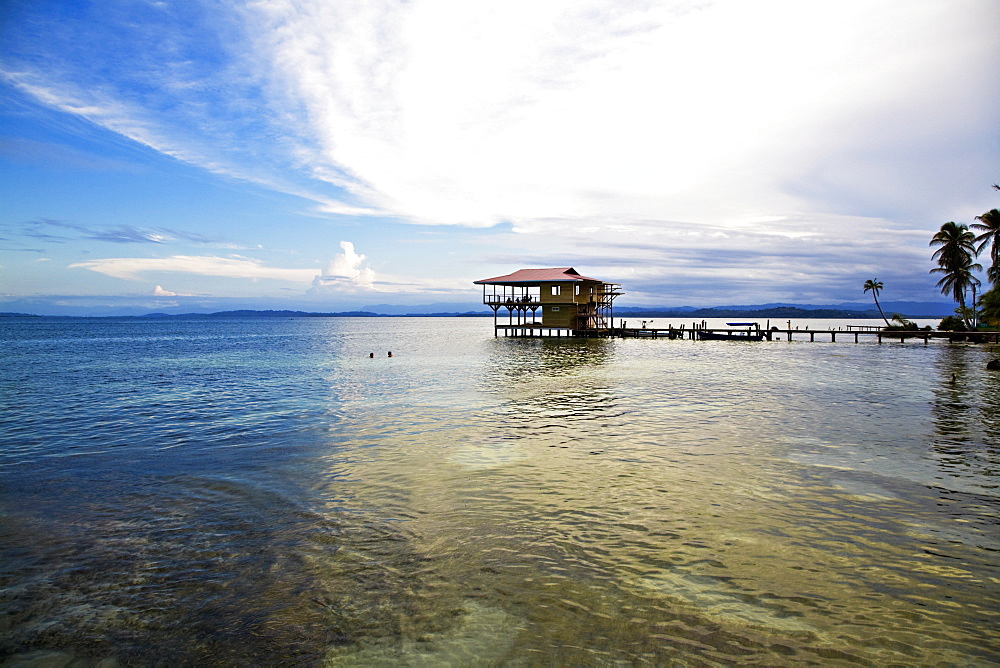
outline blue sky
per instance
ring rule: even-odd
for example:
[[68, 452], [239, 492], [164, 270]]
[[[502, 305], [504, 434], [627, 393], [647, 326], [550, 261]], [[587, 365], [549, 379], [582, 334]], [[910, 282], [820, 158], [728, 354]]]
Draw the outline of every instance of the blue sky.
[[525, 267], [574, 266], [584, 274], [623, 284], [623, 305], [705, 305], [786, 301], [821, 304], [867, 300], [860, 287], [870, 277], [884, 282], [883, 300], [944, 301], [934, 286], [928, 241], [943, 221], [965, 222], [1000, 203], [1000, 80], [1000, 5], [994, 0], [753, 0], [542, 0], [478, 3], [452, 1], [226, 0], [80, 2], [35, 0], [0, 4], [0, 310], [63, 313], [261, 308], [345, 310], [372, 304], [477, 303], [481, 292], [470, 282]]

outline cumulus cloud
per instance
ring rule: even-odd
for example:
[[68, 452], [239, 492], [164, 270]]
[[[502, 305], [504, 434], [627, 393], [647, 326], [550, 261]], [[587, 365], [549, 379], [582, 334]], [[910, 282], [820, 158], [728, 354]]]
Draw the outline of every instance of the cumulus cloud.
[[353, 243], [348, 241], [340, 241], [342, 252], [334, 256], [326, 265], [322, 274], [315, 277], [312, 284], [311, 294], [333, 293], [340, 291], [375, 290], [375, 273], [372, 268], [365, 266], [366, 256], [356, 252]]

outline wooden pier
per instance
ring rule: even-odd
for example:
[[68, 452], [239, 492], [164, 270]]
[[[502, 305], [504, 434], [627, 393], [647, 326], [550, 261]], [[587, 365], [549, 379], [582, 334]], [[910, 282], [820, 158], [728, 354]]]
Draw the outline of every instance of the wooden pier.
[[733, 336], [732, 340], [740, 341], [740, 336], [749, 333], [761, 335], [765, 341], [818, 341], [859, 343], [863, 340], [881, 343], [885, 340], [903, 342], [910, 340], [922, 341], [926, 345], [932, 339], [946, 339], [951, 342], [1000, 343], [1000, 332], [960, 332], [921, 330], [885, 330], [872, 327], [849, 326], [845, 329], [772, 328], [768, 329], [689, 327], [669, 327], [665, 328], [645, 327], [619, 327], [580, 331], [561, 327], [544, 326], [539, 323], [524, 323], [511, 325], [496, 325], [496, 334], [508, 337], [531, 338], [547, 337], [558, 338], [618, 338], [679, 339], [698, 340], [700, 332]]
[[[773, 328], [766, 330], [750, 330], [757, 334], [762, 335], [765, 341], [827, 341], [832, 343], [845, 342], [857, 343], [874, 340], [881, 344], [884, 340], [903, 342], [914, 338], [927, 345], [931, 339], [946, 339], [951, 342], [967, 341], [971, 343], [1000, 343], [1000, 332], [944, 332], [924, 330], [892, 331], [877, 329], [781, 329]], [[545, 327], [537, 323], [525, 323], [518, 325], [496, 325], [497, 336], [524, 338], [609, 338], [632, 339], [681, 339], [698, 340], [698, 332], [708, 332], [714, 334], [733, 335], [733, 341], [740, 341], [740, 335], [747, 333], [747, 329], [723, 327], [615, 327], [604, 329], [579, 331], [561, 327]], [[746, 343], [756, 342], [749, 339]]]
[[912, 339], [922, 340], [925, 345], [932, 339], [946, 339], [950, 341], [968, 341], [978, 343], [1000, 343], [1000, 332], [958, 332], [923, 330], [886, 330], [868, 326], [849, 326], [845, 329], [772, 328], [768, 329], [728, 328], [713, 328], [694, 326], [689, 328], [685, 327], [654, 328], [650, 327], [634, 328], [614, 328], [608, 331], [608, 336], [619, 338], [685, 339], [698, 340], [698, 332], [727, 335], [733, 335], [733, 340], [739, 341], [739, 335], [750, 333], [761, 334], [766, 341], [825, 341], [834, 342], [870, 340], [875, 339], [881, 344], [884, 340], [903, 342]]

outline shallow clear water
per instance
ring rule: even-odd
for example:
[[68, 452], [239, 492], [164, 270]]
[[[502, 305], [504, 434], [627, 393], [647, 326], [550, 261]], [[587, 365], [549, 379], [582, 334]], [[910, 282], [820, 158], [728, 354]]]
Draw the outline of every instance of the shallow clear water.
[[1000, 347], [943, 343], [719, 342], [494, 338], [488, 318], [335, 318], [192, 320], [10, 318], [0, 321], [0, 630], [0, 655], [38, 662], [67, 659], [165, 665], [480, 665], [733, 664], [988, 665], [1000, 662], [1000, 374], [984, 369]]

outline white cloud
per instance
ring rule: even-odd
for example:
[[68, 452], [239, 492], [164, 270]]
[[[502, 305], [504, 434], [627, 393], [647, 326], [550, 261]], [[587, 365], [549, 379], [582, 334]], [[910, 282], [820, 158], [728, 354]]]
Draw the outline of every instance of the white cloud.
[[[894, 297], [921, 300], [935, 295], [926, 288], [934, 284], [926, 272], [931, 267], [927, 250], [928, 232], [915, 227], [903, 227], [885, 219], [814, 214], [767, 218], [763, 226], [752, 217], [725, 224], [660, 221], [655, 225], [627, 219], [609, 220], [599, 217], [585, 219], [536, 221], [524, 224], [522, 233], [492, 237], [486, 260], [501, 273], [504, 268], [572, 265], [586, 274], [624, 284], [628, 303], [711, 304], [754, 303], [790, 299], [829, 301], [854, 299], [865, 277], [880, 276], [893, 291]], [[475, 279], [491, 275], [485, 268]]]
[[[493, 237], [477, 250], [507, 260], [590, 260], [585, 272], [624, 275], [627, 268], [667, 285], [713, 277], [759, 288], [810, 280], [835, 285], [843, 271], [926, 260], [926, 239], [941, 222], [981, 214], [989, 184], [999, 179], [1000, 43], [994, 38], [1000, 17], [995, 0], [841, 0], [835, 4], [794, 0], [517, 0], [488, 4], [446, 0], [331, 2], [324, 0], [264, 0], [240, 5], [197, 3], [198, 25], [166, 6], [155, 12], [136, 13], [115, 28], [124, 36], [165, 35], [122, 72], [101, 66], [101, 38], [69, 22], [50, 43], [98, 51], [97, 55], [57, 58], [54, 46], [6, 67], [5, 79], [45, 103], [80, 116], [182, 160], [312, 199], [318, 214], [480, 227], [509, 221], [515, 234]], [[313, 282], [313, 291], [434, 290], [440, 268], [392, 265], [401, 274], [432, 273], [418, 281], [375, 273], [348, 243], [317, 278], [313, 270], [269, 268], [260, 261], [236, 257], [111, 258], [72, 265], [130, 279], [155, 271]]]
[[[921, 178], [924, 190], [936, 190], [924, 167], [899, 160], [898, 150], [930, 138], [942, 148], [983, 125], [982, 111], [997, 95], [966, 84], [996, 74], [987, 2], [961, 2], [957, 5], [897, 0], [808, 3], [786, 0], [649, 3], [591, 1], [512, 2], [488, 6], [440, 0], [358, 5], [272, 0], [257, 17], [258, 39], [285, 97], [277, 104], [303, 110], [314, 142], [307, 160], [317, 174], [347, 187], [377, 208], [416, 222], [488, 225], [498, 222], [617, 214], [653, 221], [679, 218], [719, 222], [763, 208], [781, 213], [808, 211], [811, 204], [789, 187], [808, 173], [826, 174], [823, 197]], [[904, 198], [890, 191], [882, 196], [892, 201]]]
[[236, 255], [227, 257], [209, 256], [177, 256], [161, 258], [108, 258], [72, 264], [68, 268], [83, 268], [110, 276], [130, 280], [142, 280], [141, 274], [168, 272], [241, 279], [269, 279], [299, 283], [308, 283], [316, 274], [315, 269], [291, 269], [266, 266], [261, 260]]
[[366, 260], [366, 256], [356, 253], [353, 243], [348, 241], [341, 241], [339, 245], [343, 252], [334, 256], [327, 264], [324, 269], [324, 275], [350, 278], [371, 284], [370, 277], [374, 274], [371, 270], [362, 266]]
[[366, 256], [356, 253], [353, 243], [348, 241], [341, 241], [340, 246], [343, 252], [334, 256], [326, 265], [322, 275], [316, 276], [313, 280], [313, 287], [310, 291], [311, 294], [332, 293], [340, 291], [375, 290], [375, 273], [372, 268], [365, 266]]
[[[206, 296], [197, 294], [176, 292], [164, 289], [161, 285], [156, 285], [152, 292], [151, 291], [152, 296], [160, 298], [167, 297], [193, 297]], [[157, 302], [164, 304], [169, 302]]]
[[[198, 35], [170, 34], [173, 50], [149, 55], [119, 82], [85, 68], [94, 60], [22, 63], [5, 71], [7, 80], [52, 106], [77, 114], [179, 159], [314, 199], [320, 212], [354, 216], [393, 215], [404, 221], [485, 226], [499, 222], [608, 215], [651, 221], [679, 219], [720, 222], [755, 211], [833, 213], [830, 202], [881, 197], [897, 207], [941, 197], [976, 164], [943, 181], [927, 159], [946, 161], [960, 149], [997, 140], [996, 121], [997, 13], [993, 0], [843, 0], [834, 4], [791, 0], [677, 0], [653, 4], [640, 0], [520, 0], [488, 5], [449, 0], [333, 4], [324, 0], [269, 0], [233, 8], [199, 5], [199, 15], [227, 46], [202, 64]], [[161, 11], [126, 29], [148, 36], [184, 20]], [[339, 199], [314, 187], [323, 180], [349, 193]], [[294, 164], [314, 178], [312, 187], [289, 175]]]

